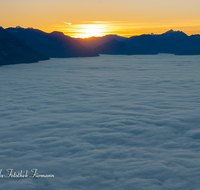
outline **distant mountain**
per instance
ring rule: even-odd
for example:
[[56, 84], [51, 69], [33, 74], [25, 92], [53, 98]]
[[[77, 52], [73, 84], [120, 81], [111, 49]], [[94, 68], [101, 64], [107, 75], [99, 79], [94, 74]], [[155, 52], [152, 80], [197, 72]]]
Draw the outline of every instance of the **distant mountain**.
[[24, 29], [20, 27], [8, 28], [6, 29], [0, 28], [0, 65], [20, 63], [30, 63], [48, 59], [48, 57], [53, 58], [82, 57], [98, 56], [98, 54], [110, 54], [114, 55], [119, 54], [123, 55], [144, 54], [148, 54], [169, 53], [179, 55], [200, 55], [200, 35], [195, 35], [187, 36], [184, 32], [171, 30], [159, 35], [149, 34], [145, 34], [138, 36], [133, 36], [129, 38], [125, 38], [117, 35], [109, 35], [101, 37], [95, 37], [84, 39], [77, 39], [67, 36], [60, 32], [46, 33], [40, 30], [31, 28]]
[[93, 37], [81, 39], [82, 38], [77, 38], [77, 42], [78, 41], [85, 46], [91, 49], [93, 49], [98, 46], [102, 44], [106, 43], [112, 40], [123, 41], [125, 41], [127, 38], [116, 35], [105, 35], [107, 36], [99, 37]]
[[156, 42], [154, 40], [150, 35], [142, 35], [140, 36], [135, 36], [128, 39], [129, 38], [124, 39], [123, 41], [119, 41], [115, 39], [107, 42], [98, 46], [95, 49], [94, 47], [94, 51], [98, 52], [100, 54], [120, 54], [124, 55], [143, 54], [155, 54], [159, 53], [152, 47], [154, 47]]
[[159, 43], [159, 49], [161, 53], [173, 53], [179, 55], [199, 55], [200, 53], [200, 38], [196, 35], [189, 36], [184, 33], [185, 32], [179, 31], [175, 31], [171, 30], [163, 34], [155, 36], [156, 39]]
[[193, 47], [188, 44], [189, 40], [189, 36], [188, 36], [184, 33], [181, 31], [176, 31], [170, 30], [160, 35], [154, 35], [153, 37], [154, 39], [157, 43], [157, 51], [160, 53], [167, 53], [178, 54], [182, 54], [184, 50], [186, 54], [187, 50], [191, 49]]
[[144, 35], [146, 34], [139, 36], [134, 36], [129, 38], [126, 42], [127, 46], [130, 48], [131, 54], [156, 54], [160, 52], [157, 49], [157, 45], [158, 45], [156, 40], [155, 40], [154, 36], [150, 35]]
[[22, 41], [28, 46], [41, 53], [42, 54], [51, 58], [57, 58], [78, 57], [83, 57], [98, 56], [98, 54], [87, 48], [81, 44], [81, 43], [74, 39], [70, 37], [63, 34], [64, 33], [58, 32], [46, 33], [37, 29], [29, 28], [25, 29], [20, 27], [15, 27], [17, 28], [7, 28], [6, 31], [7, 31]]
[[37, 62], [41, 60], [45, 60], [50, 59], [47, 57], [42, 55], [29, 47], [22, 42], [18, 39], [9, 33], [4, 29], [0, 27], [0, 65], [16, 64], [21, 63], [28, 63]]
[[[185, 33], [181, 31], [176, 31], [171, 30], [159, 35], [150, 34], [146, 34], [138, 36], [133, 36], [129, 38], [123, 40], [123, 43], [112, 42], [111, 40], [96, 47], [94, 49], [97, 53], [110, 54], [151, 54], [166, 53], [170, 53], [178, 55], [200, 55], [200, 35], [196, 35], [188, 36]], [[99, 38], [99, 43], [104, 41], [103, 36], [101, 41]], [[120, 42], [118, 39], [116, 41]], [[114, 44], [116, 44], [116, 48], [115, 46]]]
[[98, 46], [99, 47], [94, 48], [94, 51], [99, 53], [100, 54], [115, 54], [130, 55], [131, 53], [130, 49], [125, 42], [117, 41], [116, 39], [112, 39], [112, 40]]

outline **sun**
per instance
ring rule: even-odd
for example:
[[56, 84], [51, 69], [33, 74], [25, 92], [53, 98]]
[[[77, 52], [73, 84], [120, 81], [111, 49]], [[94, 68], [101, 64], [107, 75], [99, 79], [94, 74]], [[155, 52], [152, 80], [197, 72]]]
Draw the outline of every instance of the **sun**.
[[106, 35], [106, 26], [102, 24], [82, 24], [84, 25], [79, 25], [77, 30], [76, 31], [76, 36], [74, 37], [81, 38], [97, 37], [100, 37]]

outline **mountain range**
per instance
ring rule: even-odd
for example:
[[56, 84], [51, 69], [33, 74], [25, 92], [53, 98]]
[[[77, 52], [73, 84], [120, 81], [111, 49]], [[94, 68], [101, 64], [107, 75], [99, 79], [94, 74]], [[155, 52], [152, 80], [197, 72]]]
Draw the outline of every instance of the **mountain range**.
[[80, 42], [90, 48], [94, 51], [100, 54], [120, 54], [125, 55], [144, 54], [148, 54], [169, 53], [179, 55], [200, 55], [200, 35], [193, 35], [189, 36], [184, 33], [185, 32], [179, 31], [170, 30], [162, 34], [145, 34], [138, 36], [133, 36], [129, 38], [122, 38], [119, 36], [114, 35], [110, 35], [99, 38], [93, 38], [80, 40]]
[[119, 54], [123, 55], [148, 54], [169, 53], [179, 55], [200, 55], [200, 35], [193, 35], [189, 36], [181, 31], [170, 30], [162, 34], [145, 34], [128, 38], [123, 37], [116, 35], [109, 35], [101, 37], [93, 37], [84, 39], [72, 38], [63, 34], [63, 33], [55, 31], [51, 33], [46, 33], [40, 30], [31, 28], [22, 28], [20, 27], [4, 29], [0, 26], [0, 65], [23, 63], [28, 63], [37, 62], [42, 60], [46, 60], [50, 58], [58, 58], [81, 57], [86, 57], [97, 56], [100, 54], [110, 54], [115, 55]]
[[18, 27], [14, 28], [8, 28], [5, 30], [20, 40], [28, 46], [42, 54], [48, 57], [53, 58], [59, 58], [80, 57], [85, 57], [98, 56], [98, 54], [89, 49], [73, 38], [70, 37], [65, 35], [61, 32], [53, 31], [55, 32], [50, 33], [46, 33], [40, 30], [31, 28], [25, 28]]

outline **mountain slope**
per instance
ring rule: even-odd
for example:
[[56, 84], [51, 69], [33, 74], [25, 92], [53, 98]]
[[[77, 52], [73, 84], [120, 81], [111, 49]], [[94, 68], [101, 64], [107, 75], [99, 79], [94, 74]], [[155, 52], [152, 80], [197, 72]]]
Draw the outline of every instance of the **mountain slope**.
[[74, 39], [68, 36], [65, 36], [63, 33], [59, 32], [46, 33], [42, 31], [35, 29], [29, 28], [25, 29], [23, 28], [18, 27], [14, 28], [7, 28], [6, 30], [19, 39], [25, 43], [25, 44], [34, 49], [42, 54], [52, 58], [57, 58], [78, 57], [83, 57], [98, 56], [98, 54], [87, 48]]
[[83, 38], [85, 39], [78, 38], [77, 40], [86, 47], [91, 48], [89, 49], [93, 49], [100, 45], [108, 42], [112, 40], [123, 41], [125, 41], [127, 38], [116, 35], [108, 35], [101, 37], [97, 37]]
[[4, 29], [2, 28], [0, 28], [0, 65], [14, 64], [23, 63], [28, 63], [37, 62], [41, 60], [45, 60], [50, 59], [47, 57], [42, 55], [29, 47], [9, 33]]
[[102, 44], [95, 48], [94, 47], [94, 51], [100, 54], [116, 54], [120, 55], [120, 54], [124, 55], [128, 55], [132, 53], [130, 53], [130, 48], [125, 44], [127, 43], [117, 41], [117, 40], [114, 39], [110, 41], [105, 43], [106, 44]]

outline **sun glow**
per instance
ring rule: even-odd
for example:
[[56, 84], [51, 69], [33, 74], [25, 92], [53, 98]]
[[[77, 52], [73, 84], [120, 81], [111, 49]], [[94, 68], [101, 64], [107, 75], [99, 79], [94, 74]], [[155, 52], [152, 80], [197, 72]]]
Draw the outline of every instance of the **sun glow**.
[[84, 25], [80, 25], [76, 26], [78, 27], [75, 33], [77, 34], [73, 37], [82, 38], [96, 37], [100, 37], [106, 35], [106, 25], [100, 24], [82, 24]]
[[180, 20], [171, 22], [159, 23], [154, 22], [150, 23], [137, 23], [117, 21], [85, 21], [81, 23], [78, 23], [64, 22], [65, 25], [55, 26], [60, 28], [54, 30], [63, 32], [65, 35], [76, 38], [82, 38], [99, 37], [111, 34], [119, 35], [125, 37], [129, 37], [135, 35], [148, 34], [152, 33], [156, 34], [160, 34], [165, 32], [171, 29], [176, 30], [180, 30], [184, 32], [188, 35], [199, 33], [200, 27], [199, 21], [198, 19], [196, 20], [184, 20], [184, 22]]

